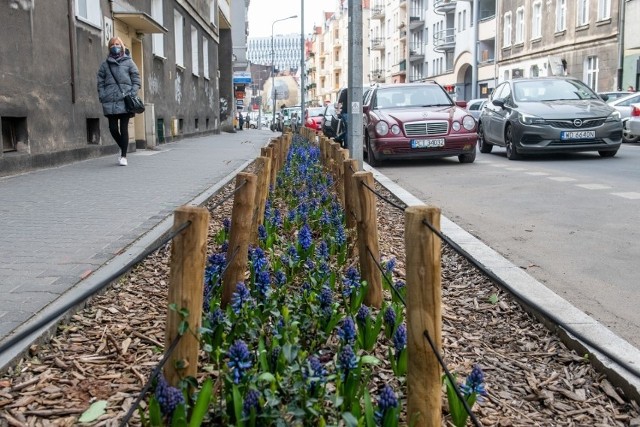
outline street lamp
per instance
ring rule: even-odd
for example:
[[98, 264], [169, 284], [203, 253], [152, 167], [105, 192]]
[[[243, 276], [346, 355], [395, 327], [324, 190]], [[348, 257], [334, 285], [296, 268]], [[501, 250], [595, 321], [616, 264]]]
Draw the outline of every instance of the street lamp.
[[272, 80], [273, 102], [273, 108], [272, 112], [273, 122], [275, 128], [276, 100], [275, 77], [274, 68], [274, 27], [275, 23], [286, 20], [290, 19], [297, 18], [297, 15], [293, 15], [288, 17], [276, 20], [272, 24], [271, 47], [271, 66]]

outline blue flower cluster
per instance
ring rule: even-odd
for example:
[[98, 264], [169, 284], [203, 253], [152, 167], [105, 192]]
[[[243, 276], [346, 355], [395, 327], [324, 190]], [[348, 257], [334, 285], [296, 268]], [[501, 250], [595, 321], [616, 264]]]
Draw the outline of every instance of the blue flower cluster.
[[319, 301], [320, 311], [323, 316], [328, 317], [332, 316], [333, 312], [333, 293], [330, 288], [324, 286], [321, 291], [319, 297]]
[[164, 376], [160, 373], [155, 390], [155, 397], [160, 406], [162, 414], [166, 416], [171, 415], [177, 406], [185, 402], [183, 394], [180, 389], [169, 385]]
[[389, 409], [396, 408], [398, 407], [398, 400], [396, 395], [393, 389], [390, 385], [386, 384], [379, 393], [377, 403], [378, 403], [377, 408], [375, 412], [375, 416], [380, 424], [385, 415]]
[[303, 378], [308, 381], [309, 387], [309, 393], [314, 394], [318, 385], [324, 383], [326, 380], [327, 372], [326, 370], [320, 361], [316, 356], [309, 356], [307, 360], [307, 364], [303, 370]]
[[354, 343], [356, 338], [356, 328], [354, 322], [350, 316], [344, 319], [340, 328], [338, 331], [338, 335], [343, 345], [349, 345]]
[[357, 369], [358, 365], [358, 360], [351, 346], [346, 344], [340, 351], [338, 355], [337, 364], [338, 371], [340, 372], [343, 380], [348, 376], [351, 371]]
[[261, 394], [259, 390], [252, 389], [247, 392], [243, 404], [243, 414], [248, 417], [251, 413], [251, 409], [255, 409], [256, 413], [260, 412], [261, 407], [260, 406], [260, 400]]
[[394, 346], [396, 353], [396, 357], [399, 357], [400, 352], [406, 348], [407, 342], [407, 334], [406, 325], [402, 324], [398, 326], [398, 327], [393, 336], [393, 340]]
[[367, 319], [370, 317], [370, 309], [366, 305], [362, 305], [359, 309], [356, 315], [356, 321], [360, 324], [366, 324]]
[[251, 355], [247, 345], [243, 340], [236, 340], [230, 347], [227, 353], [229, 360], [226, 365], [231, 369], [234, 383], [238, 384], [243, 377], [246, 371], [252, 367]]
[[485, 387], [484, 380], [484, 376], [483, 372], [479, 366], [475, 365], [472, 370], [472, 371], [466, 379], [465, 383], [460, 387], [463, 394], [468, 397], [475, 393], [476, 395], [483, 396], [487, 394]]
[[305, 223], [300, 229], [298, 233], [298, 242], [300, 246], [304, 251], [308, 250], [311, 246], [313, 241], [312, 239], [312, 235], [310, 227]]
[[342, 292], [344, 297], [347, 298], [351, 296], [351, 294], [361, 286], [360, 274], [356, 268], [352, 266], [350, 266], [345, 273], [343, 280], [343, 288]]
[[383, 314], [383, 319], [384, 323], [387, 328], [391, 329], [395, 327], [396, 319], [396, 313], [393, 307], [388, 305]]
[[243, 282], [239, 282], [236, 287], [235, 291], [232, 295], [231, 302], [231, 306], [235, 314], [239, 314], [243, 307], [247, 304], [250, 304], [254, 301], [251, 297], [249, 289], [245, 285]]

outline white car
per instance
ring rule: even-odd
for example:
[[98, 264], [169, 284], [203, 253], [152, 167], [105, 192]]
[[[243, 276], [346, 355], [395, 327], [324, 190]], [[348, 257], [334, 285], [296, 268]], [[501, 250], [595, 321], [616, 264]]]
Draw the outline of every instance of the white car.
[[629, 119], [626, 124], [626, 127], [631, 135], [640, 135], [640, 103], [632, 105], [631, 115]]
[[478, 99], [474, 99], [467, 101], [467, 104], [466, 109], [474, 118], [477, 121], [484, 106], [487, 100], [487, 98], [482, 98]]
[[633, 104], [640, 103], [640, 92], [635, 92], [608, 102], [609, 104], [620, 112], [623, 125], [623, 142], [631, 143], [640, 141], [640, 135], [631, 133], [627, 126], [627, 121], [631, 115], [632, 107]]

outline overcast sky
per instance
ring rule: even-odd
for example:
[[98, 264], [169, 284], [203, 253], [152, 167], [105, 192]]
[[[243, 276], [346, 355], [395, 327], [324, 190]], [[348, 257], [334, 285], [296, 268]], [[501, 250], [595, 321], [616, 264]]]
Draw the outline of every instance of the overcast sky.
[[301, 17], [301, 2], [304, 1], [304, 19], [305, 23], [304, 28], [306, 34], [311, 33], [314, 25], [321, 25], [324, 16], [323, 11], [330, 12], [334, 10], [337, 0], [251, 0], [248, 11], [249, 29], [249, 37], [271, 37], [272, 25], [274, 21], [294, 15], [299, 17], [286, 20], [276, 23], [273, 27], [274, 34], [288, 34], [295, 33], [300, 34], [301, 26], [300, 15]]

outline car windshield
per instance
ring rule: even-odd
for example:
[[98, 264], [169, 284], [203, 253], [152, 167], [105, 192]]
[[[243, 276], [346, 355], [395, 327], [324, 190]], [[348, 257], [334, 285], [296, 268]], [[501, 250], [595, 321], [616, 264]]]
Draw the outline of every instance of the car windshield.
[[590, 90], [588, 86], [581, 82], [576, 80], [559, 80], [535, 80], [514, 82], [514, 98], [516, 102], [535, 102], [546, 101], [569, 100], [599, 99], [597, 95]]
[[397, 86], [386, 88], [378, 88], [376, 95], [376, 108], [415, 107], [450, 106], [454, 105], [449, 97], [440, 86], [433, 84], [419, 86], [409, 86], [403, 87]]
[[324, 107], [312, 107], [307, 110], [308, 111], [308, 115], [309, 117], [316, 116], [322, 116], [324, 111]]

